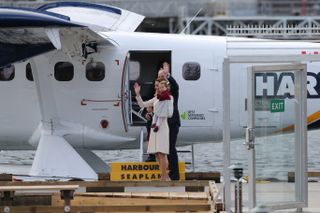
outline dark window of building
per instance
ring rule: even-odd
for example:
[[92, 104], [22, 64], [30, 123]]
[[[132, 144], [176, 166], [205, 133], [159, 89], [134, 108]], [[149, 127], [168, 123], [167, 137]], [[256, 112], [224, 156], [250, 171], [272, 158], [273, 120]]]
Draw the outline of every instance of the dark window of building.
[[74, 73], [74, 68], [72, 64], [68, 62], [59, 62], [55, 64], [54, 71], [54, 75], [56, 80], [61, 81], [71, 81], [73, 79]]
[[5, 66], [0, 68], [0, 81], [9, 81], [13, 80], [13, 79], [15, 76], [15, 69], [14, 65], [10, 65], [12, 64]]
[[33, 76], [31, 65], [29, 62], [26, 66], [26, 78], [30, 81], [34, 81]]
[[91, 62], [86, 65], [86, 78], [90, 81], [102, 81], [105, 77], [105, 67], [103, 63], [101, 62]]
[[201, 70], [200, 69], [200, 64], [196, 62], [188, 62], [183, 65], [183, 72], [182, 74], [184, 79], [187, 80], [198, 80], [200, 77]]

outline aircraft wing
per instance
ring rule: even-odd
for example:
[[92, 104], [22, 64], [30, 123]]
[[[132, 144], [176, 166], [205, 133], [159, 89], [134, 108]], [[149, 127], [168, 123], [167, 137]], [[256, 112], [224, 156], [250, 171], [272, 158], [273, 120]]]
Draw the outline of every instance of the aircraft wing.
[[38, 8], [38, 10], [51, 12], [65, 16], [69, 17], [72, 22], [87, 26], [92, 30], [96, 32], [107, 31], [121, 31], [132, 32], [136, 30], [136, 29], [144, 19], [144, 16], [122, 9], [102, 4], [97, 4], [82, 2], [58, 2], [54, 3], [50, 3]]
[[16, 9], [8, 8], [0, 8], [0, 66], [2, 66], [34, 56], [54, 49], [55, 48], [46, 34], [45, 28], [58, 27], [80, 27], [79, 25], [72, 23], [67, 20], [60, 18], [44, 14], [39, 13], [29, 10]]
[[118, 30], [123, 31], [134, 31], [142, 21], [144, 17], [128, 11], [103, 5], [80, 2], [59, 2], [45, 5], [37, 9], [7, 8], [0, 8], [0, 67], [45, 53], [55, 49], [60, 49], [73, 58], [77, 60], [81, 60], [86, 57], [90, 51], [97, 52], [97, 46], [101, 44], [118, 45], [115, 41], [107, 38], [99, 33], [102, 31]]
[[[63, 49], [67, 52], [75, 55], [77, 54], [81, 56], [82, 52], [81, 44], [93, 41], [98, 42], [106, 42], [106, 39], [96, 33], [91, 31], [88, 27], [69, 21], [68, 17], [64, 17], [60, 15], [47, 12], [40, 12], [28, 9], [8, 8], [0, 8], [0, 67], [45, 53], [55, 49]], [[78, 48], [72, 48], [74, 43], [78, 43]], [[73, 39], [70, 39], [71, 35]]]

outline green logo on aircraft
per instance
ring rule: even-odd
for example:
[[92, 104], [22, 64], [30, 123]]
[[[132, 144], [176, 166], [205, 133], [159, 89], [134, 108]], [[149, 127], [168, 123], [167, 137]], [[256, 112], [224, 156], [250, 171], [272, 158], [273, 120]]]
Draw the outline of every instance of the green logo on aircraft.
[[196, 120], [205, 120], [205, 115], [202, 113], [198, 113], [194, 110], [188, 110], [188, 111], [181, 113], [180, 116], [182, 120], [191, 120], [189, 121]]
[[187, 112], [182, 112], [184, 113], [180, 113], [182, 114], [180, 115], [182, 120], [186, 120], [188, 116]]

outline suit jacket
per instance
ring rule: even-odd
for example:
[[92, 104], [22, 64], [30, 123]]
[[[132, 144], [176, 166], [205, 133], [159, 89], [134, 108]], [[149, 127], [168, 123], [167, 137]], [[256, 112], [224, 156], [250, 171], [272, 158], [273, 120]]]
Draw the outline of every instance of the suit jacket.
[[181, 124], [180, 119], [180, 115], [178, 109], [179, 90], [179, 86], [176, 81], [171, 75], [168, 79], [168, 80], [170, 84], [170, 92], [174, 99], [173, 102], [173, 113], [172, 117], [168, 119], [168, 124], [171, 125], [176, 125], [180, 126]]

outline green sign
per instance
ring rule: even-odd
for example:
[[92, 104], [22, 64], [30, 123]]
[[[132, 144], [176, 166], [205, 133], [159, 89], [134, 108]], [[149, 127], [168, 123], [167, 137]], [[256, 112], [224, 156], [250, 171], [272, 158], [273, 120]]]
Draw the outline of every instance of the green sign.
[[271, 100], [270, 103], [270, 111], [271, 113], [280, 112], [284, 112], [285, 110], [285, 103], [283, 99], [273, 99], [275, 100]]

